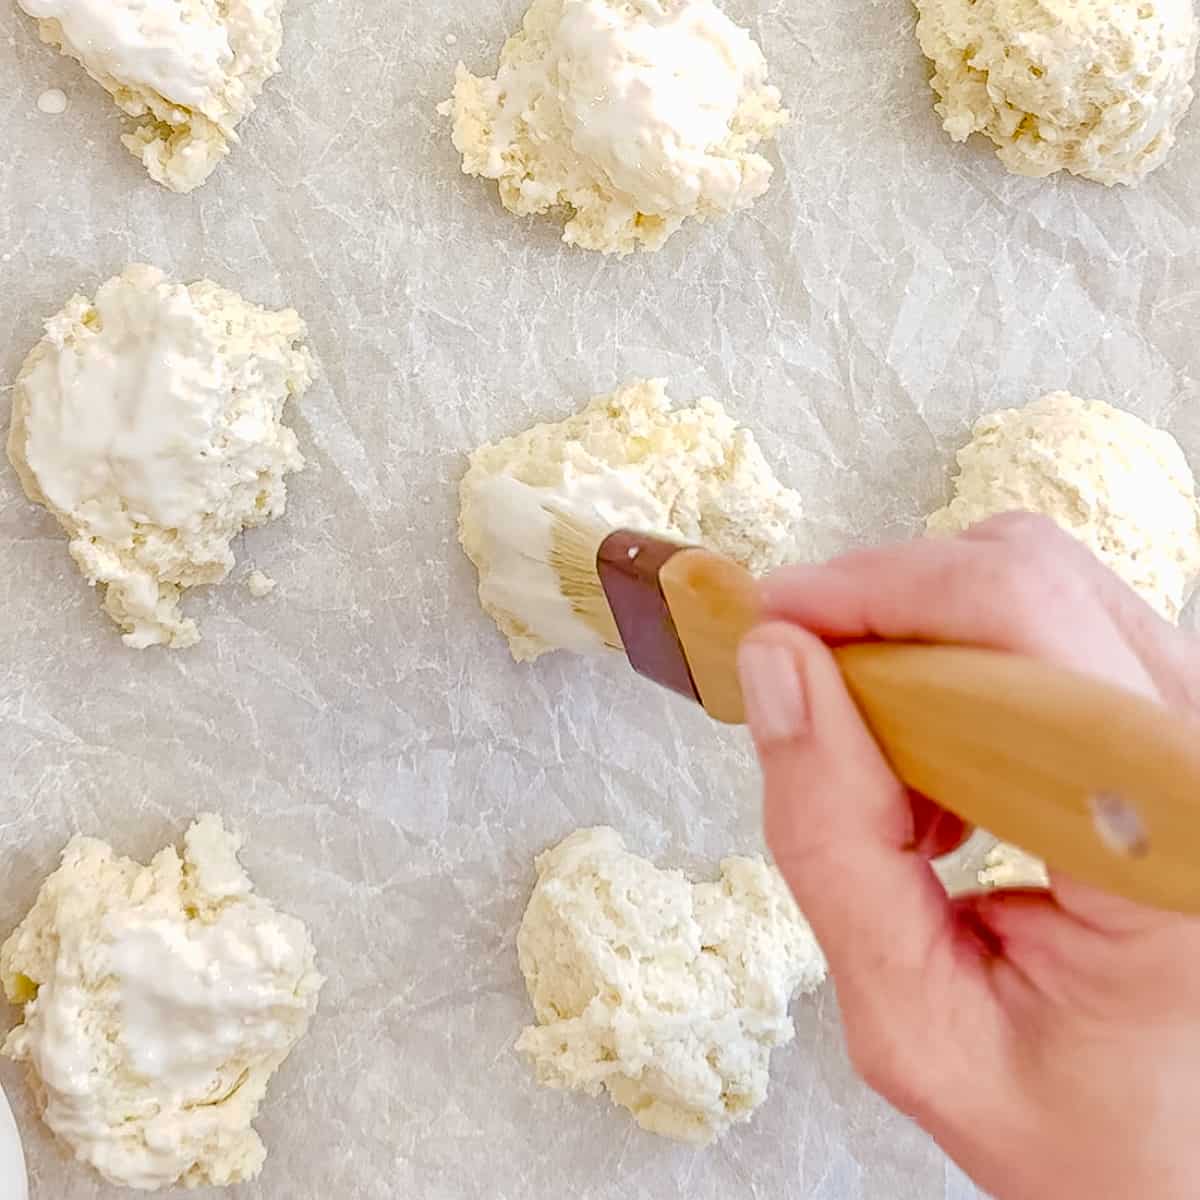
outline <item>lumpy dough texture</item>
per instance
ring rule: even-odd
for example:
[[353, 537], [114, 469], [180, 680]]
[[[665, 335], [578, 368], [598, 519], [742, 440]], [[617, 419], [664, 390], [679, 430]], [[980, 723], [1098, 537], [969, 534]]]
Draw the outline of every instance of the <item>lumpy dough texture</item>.
[[928, 529], [935, 533], [955, 533], [1000, 512], [1022, 510], [1046, 514], [1081, 541], [1170, 621], [1177, 620], [1200, 572], [1200, 511], [1194, 477], [1179, 445], [1172, 436], [1117, 408], [1055, 391], [1022, 408], [995, 412], [977, 422], [971, 442], [958, 454], [959, 469], [951, 504], [928, 517]]
[[527, 555], [510, 553], [506, 483], [522, 486], [543, 502], [608, 529], [623, 528], [655, 533], [686, 543], [702, 544], [759, 573], [802, 557], [802, 508], [800, 496], [778, 482], [751, 432], [739, 426], [714, 399], [703, 398], [691, 407], [674, 407], [663, 380], [634, 380], [611, 394], [596, 396], [582, 411], [558, 423], [542, 424], [474, 452], [461, 487], [460, 539], [479, 572], [481, 603], [507, 636], [515, 659], [527, 660], [560, 646], [583, 652], [603, 645], [568, 618], [556, 622], [557, 581], [536, 570]]
[[176, 192], [188, 192], [203, 183], [237, 140], [236, 126], [251, 111], [267, 80], [279, 70], [278, 56], [282, 40], [282, 0], [18, 0], [23, 9], [38, 20], [40, 37], [77, 61], [112, 97], [120, 109], [141, 123], [121, 140], [143, 163], [153, 179]]
[[1192, 0], [916, 0], [920, 15], [917, 30], [921, 48], [933, 64], [932, 84], [945, 130], [958, 142], [979, 131], [992, 140], [1005, 167], [1018, 174], [1041, 177], [1063, 169], [1107, 185], [1135, 185], [1165, 160], [1175, 141], [1176, 129], [1192, 102], [1198, 28]]
[[236, 857], [241, 842], [214, 815], [201, 816], [186, 833], [184, 855], [167, 846], [146, 866], [118, 856], [102, 841], [76, 836], [64, 850], [61, 866], [45, 882], [30, 913], [0, 949], [0, 982], [11, 1003], [24, 1006], [23, 1019], [2, 1044], [5, 1055], [28, 1064], [44, 1120], [77, 1156], [115, 1184], [149, 1190], [180, 1183], [190, 1187], [233, 1184], [258, 1175], [267, 1152], [252, 1126], [272, 1075], [306, 1031], [322, 983], [306, 926], [258, 897]]
[[1049, 886], [1049, 878], [1046, 866], [1041, 860], [1012, 844], [999, 842], [988, 850], [982, 866], [977, 873], [977, 881], [981, 886], [1000, 889], [1011, 888], [1045, 888]]
[[476, 77], [459, 64], [453, 96], [441, 109], [454, 117], [453, 137], [466, 173], [497, 180], [504, 207], [519, 215], [566, 209], [565, 242], [589, 249], [618, 254], [657, 249], [689, 218], [701, 219], [745, 208], [766, 191], [773, 168], [754, 148], [787, 120], [777, 89], [767, 83], [767, 65], [760, 49], [746, 30], [734, 24], [711, 0], [534, 0], [519, 31], [503, 46], [497, 77]]
[[294, 432], [281, 422], [287, 402], [310, 386], [313, 363], [302, 343], [306, 327], [293, 310], [267, 311], [206, 280], [185, 286], [170, 283], [153, 267], [133, 266], [101, 286], [94, 301], [79, 294], [46, 323], [46, 333], [24, 363], [16, 382], [8, 453], [30, 498], [50, 509], [69, 536], [71, 555], [90, 583], [105, 585], [104, 607], [132, 647], [189, 646], [199, 639], [196, 624], [179, 612], [182, 590], [223, 580], [234, 564], [231, 542], [245, 528], [264, 524], [285, 511], [285, 475], [304, 466]]
[[813, 992], [825, 977], [825, 959], [779, 874], [760, 858], [727, 858], [715, 882], [691, 883], [681, 871], [664, 870], [631, 853], [611, 828], [579, 830], [536, 860], [537, 882], [518, 935], [519, 958], [537, 1020], [518, 1040], [518, 1049], [532, 1059], [541, 1083], [596, 1095], [603, 1088], [648, 1131], [689, 1142], [710, 1143], [736, 1122], [747, 1120], [767, 1096], [770, 1051], [795, 1036], [788, 1009], [794, 991]]

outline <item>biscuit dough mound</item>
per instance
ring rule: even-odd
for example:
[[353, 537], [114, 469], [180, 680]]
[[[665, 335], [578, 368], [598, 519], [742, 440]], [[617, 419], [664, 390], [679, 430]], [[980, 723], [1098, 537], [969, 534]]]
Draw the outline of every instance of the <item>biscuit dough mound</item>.
[[977, 881], [982, 887], [999, 888], [1045, 888], [1049, 886], [1049, 877], [1046, 865], [1043, 861], [1010, 843], [998, 842], [986, 853], [983, 864], [977, 873]]
[[278, 55], [282, 44], [282, 0], [18, 0], [22, 8], [38, 21], [39, 37], [79, 63], [110, 95], [121, 110], [141, 123], [121, 140], [144, 165], [153, 179], [176, 192], [189, 192], [204, 182], [237, 139], [236, 125], [251, 112], [267, 80], [279, 71]]
[[225, 831], [218, 817], [201, 816], [187, 832], [182, 860], [173, 846], [161, 850], [147, 867], [116, 855], [105, 842], [74, 837], [24, 921], [0, 948], [0, 981], [10, 1002], [24, 1006], [24, 1019], [3, 1042], [5, 1055], [28, 1064], [45, 1121], [76, 1155], [114, 1184], [149, 1190], [180, 1183], [190, 1187], [238, 1183], [258, 1175], [267, 1152], [252, 1126], [272, 1075], [308, 1028], [322, 982], [306, 927], [256, 895], [236, 856], [241, 840]]
[[674, 408], [663, 380], [636, 380], [608, 395], [597, 396], [579, 413], [559, 423], [543, 424], [474, 452], [461, 487], [460, 540], [478, 570], [480, 603], [508, 638], [514, 658], [527, 661], [558, 647], [584, 652], [603, 650], [603, 640], [575, 616], [548, 567], [550, 526], [544, 505], [606, 530], [621, 528], [658, 533], [681, 542], [706, 545], [759, 573], [802, 557], [799, 547], [802, 507], [799, 495], [778, 483], [751, 432], [739, 427], [716, 400], [704, 398], [690, 408]]
[[1175, 142], [1176, 130], [1193, 100], [1192, 80], [1200, 35], [1192, 0], [916, 0], [920, 15], [917, 32], [921, 48], [933, 65], [932, 85], [945, 130], [956, 142], [983, 132], [996, 146], [999, 159], [1015, 174], [1040, 177], [1062, 170], [1105, 184], [1135, 185], [1164, 161]]
[[302, 342], [306, 327], [293, 310], [270, 312], [211, 282], [171, 284], [154, 268], [135, 264], [100, 287], [94, 302], [79, 294], [46, 323], [46, 334], [27, 358], [17, 378], [8, 451], [29, 497], [52, 511], [69, 536], [71, 555], [90, 583], [105, 585], [104, 608], [123, 631], [126, 645], [187, 647], [200, 639], [195, 623], [179, 612], [182, 590], [223, 580], [234, 564], [231, 542], [243, 529], [264, 524], [285, 511], [285, 475], [304, 466], [294, 433], [281, 423], [287, 401], [309, 387], [314, 363]]
[[825, 977], [825, 959], [780, 875], [759, 857], [724, 859], [718, 881], [693, 883], [680, 871], [664, 870], [627, 851], [617, 832], [604, 827], [579, 831], [536, 859], [537, 883], [518, 934], [519, 959], [538, 1022], [523, 1032], [516, 1047], [533, 1061], [540, 1083], [597, 1095], [603, 1087], [645, 1130], [699, 1145], [712, 1142], [735, 1123], [747, 1120], [767, 1096], [770, 1051], [795, 1036], [787, 1008], [794, 991], [813, 992]]
[[1194, 477], [1177, 440], [1129, 413], [1061, 391], [1050, 393], [1022, 408], [994, 412], [977, 422], [971, 442], [958, 453], [959, 471], [951, 504], [928, 517], [927, 528], [934, 533], [957, 533], [990, 516], [1007, 511], [1024, 510], [1045, 514], [1082, 542], [1164, 616], [1176, 622], [1200, 574], [1200, 509]]
[[521, 28], [503, 47], [496, 77], [476, 77], [459, 63], [453, 95], [439, 110], [454, 117], [453, 137], [465, 173], [497, 180], [503, 205], [518, 216], [566, 209], [565, 242], [584, 248], [623, 255], [637, 249], [656, 250], [688, 219], [725, 214], [747, 207], [767, 190], [773, 167], [754, 149], [787, 122], [778, 90], [767, 83], [767, 64], [757, 43], [710, 0], [533, 0]]

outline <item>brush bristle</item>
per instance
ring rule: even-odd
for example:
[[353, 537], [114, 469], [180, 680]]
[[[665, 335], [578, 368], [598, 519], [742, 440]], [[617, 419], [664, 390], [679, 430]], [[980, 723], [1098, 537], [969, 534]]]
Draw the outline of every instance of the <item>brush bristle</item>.
[[597, 572], [597, 555], [602, 543], [611, 531], [594, 527], [557, 508], [545, 507], [551, 521], [549, 565], [557, 576], [561, 593], [570, 604], [575, 615], [612, 648], [621, 650], [622, 642]]

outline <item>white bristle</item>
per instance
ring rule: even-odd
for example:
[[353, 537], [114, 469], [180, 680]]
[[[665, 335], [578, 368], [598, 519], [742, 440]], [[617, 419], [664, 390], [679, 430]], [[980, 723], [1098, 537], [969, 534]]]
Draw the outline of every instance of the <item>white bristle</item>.
[[651, 528], [654, 513], [616, 472], [582, 475], [567, 471], [562, 483], [553, 488], [528, 485], [508, 475], [496, 475], [473, 490], [470, 518], [477, 526], [483, 549], [480, 583], [480, 600], [488, 611], [501, 614], [508, 625], [545, 644], [588, 654], [622, 646], [597, 573], [596, 554], [603, 540], [616, 528]]
[[562, 595], [570, 604], [573, 612], [610, 647], [620, 650], [622, 643], [597, 572], [596, 559], [601, 544], [611, 531], [587, 524], [574, 515], [548, 505], [542, 505], [551, 520], [549, 559], [548, 564], [557, 577]]

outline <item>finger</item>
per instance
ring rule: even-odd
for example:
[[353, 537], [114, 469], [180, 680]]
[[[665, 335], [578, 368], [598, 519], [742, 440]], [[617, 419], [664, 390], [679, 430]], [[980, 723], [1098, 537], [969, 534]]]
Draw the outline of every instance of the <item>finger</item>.
[[970, 834], [970, 829], [962, 819], [941, 807], [924, 795], [910, 790], [909, 799], [913, 825], [913, 849], [927, 859], [937, 858], [950, 853], [961, 845]]
[[[1107, 900], [1112, 923], [1108, 928], [1081, 919], [1065, 905], [1062, 898], [1042, 891], [1010, 890], [959, 897], [960, 911], [970, 910], [980, 924], [988, 929], [1005, 961], [1018, 972], [1026, 988], [1025, 998], [1040, 1004], [1048, 1000], [1080, 1017], [1105, 1018], [1112, 1002], [1126, 994], [1126, 988], [1145, 989], [1141, 952], [1154, 944], [1154, 934], [1163, 927], [1163, 915], [1110, 897], [1096, 895], [1093, 916]], [[1005, 997], [1013, 1003], [1023, 999], [1020, 987]], [[1168, 914], [1165, 922], [1176, 925], [1186, 919]], [[1153, 949], [1151, 957], [1160, 963], [1159, 950]]]
[[1149, 672], [1164, 700], [1169, 704], [1182, 706], [1196, 703], [1187, 671], [1180, 671], [1180, 663], [1193, 654], [1192, 639], [1182, 633], [1132, 587], [1097, 558], [1084, 544], [1060, 529], [1047, 518], [1024, 512], [1015, 512], [997, 515], [974, 526], [961, 535], [968, 540], [998, 542], [1018, 550], [1035, 542], [1051, 546], [1053, 554], [1066, 566], [1072, 566], [1088, 579], [1093, 596], [1103, 606]]
[[1062, 566], [1052, 553], [1027, 547], [1020, 552], [997, 541], [959, 538], [925, 540], [855, 552], [824, 566], [788, 567], [764, 580], [760, 592], [767, 615], [794, 621], [824, 638], [906, 640], [970, 645], [1030, 655], [1066, 668], [1100, 677], [1156, 699], [1160, 698], [1151, 676], [1115, 626], [1106, 609], [1094, 602], [1088, 578]]
[[914, 849], [913, 815], [907, 793], [889, 769], [847, 693], [834, 659], [820, 640], [796, 627], [773, 623], [753, 632], [743, 645], [739, 659], [748, 716], [764, 772], [766, 837], [776, 861], [825, 951], [838, 990], [852, 1056], [867, 1080], [895, 1100], [895, 1089], [922, 1076], [928, 1045], [928, 988], [978, 964], [959, 960], [948, 899], [925, 859]]
[[1118, 936], [1143, 934], [1175, 923], [1183, 919], [1181, 914], [1139, 904], [1078, 881], [1051, 868], [1049, 872], [1051, 890], [1061, 908], [1095, 931]]
[[[1122, 579], [1098, 560], [1087, 547], [1043, 517], [1028, 513], [1008, 513], [995, 516], [971, 528], [963, 536], [964, 540], [996, 544], [1025, 553], [1033, 544], [1052, 554], [1056, 563], [1086, 579], [1091, 593], [1108, 615], [1120, 636], [1128, 642], [1154, 685], [1147, 693], [1156, 700], [1187, 705], [1189, 688], [1188, 673], [1179, 669], [1192, 649], [1181, 644], [1183, 636]], [[1118, 934], [1155, 928], [1174, 918], [1150, 907], [1134, 904], [1057, 872], [1051, 872], [1051, 887], [1060, 910], [1059, 919], [1069, 915], [1104, 933]]]
[[1178, 636], [1180, 661], [1184, 664], [1181, 672], [1182, 706], [1200, 714], [1200, 634], [1187, 634], [1177, 630]]
[[1044, 889], [1031, 887], [993, 890], [959, 897], [956, 902], [964, 909], [969, 909], [994, 938], [998, 949], [1030, 976], [1043, 969], [1077, 971], [1085, 966], [1089, 955], [1094, 954], [1099, 934], [1085, 928], [1059, 905], [1055, 897]]
[[[788, 568], [763, 583], [767, 611], [797, 621], [825, 636], [958, 642], [1027, 654], [1071, 670], [1099, 677], [1156, 700], [1162, 700], [1151, 674], [1091, 590], [1095, 579], [1072, 564], [1077, 548], [1064, 533], [1016, 549], [994, 536], [1012, 520], [979, 526], [980, 536], [925, 540], [856, 552], [823, 567]], [[1129, 921], [1154, 920], [1153, 912], [1058, 876], [1052, 883], [1068, 911], [1086, 923], [1115, 931]], [[1023, 523], [1040, 529], [1045, 523], [1031, 519]]]

